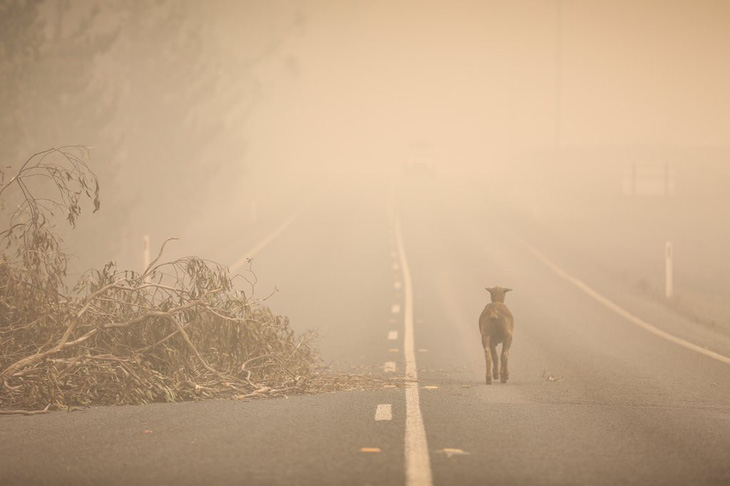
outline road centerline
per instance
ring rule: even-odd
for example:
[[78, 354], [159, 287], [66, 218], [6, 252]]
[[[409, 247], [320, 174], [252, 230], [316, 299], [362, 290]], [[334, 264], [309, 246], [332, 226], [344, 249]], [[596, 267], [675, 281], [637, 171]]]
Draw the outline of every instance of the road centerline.
[[423, 418], [421, 413], [417, 370], [414, 343], [413, 295], [412, 282], [403, 240], [399, 219], [394, 217], [394, 234], [402, 272], [402, 279], [404, 291], [404, 331], [403, 342], [405, 366], [406, 387], [405, 391], [406, 413], [405, 444], [405, 452], [406, 486], [431, 486], [433, 482], [427, 440]]
[[388, 421], [392, 420], [392, 408], [391, 404], [378, 404], [376, 408], [375, 417], [375, 421]]

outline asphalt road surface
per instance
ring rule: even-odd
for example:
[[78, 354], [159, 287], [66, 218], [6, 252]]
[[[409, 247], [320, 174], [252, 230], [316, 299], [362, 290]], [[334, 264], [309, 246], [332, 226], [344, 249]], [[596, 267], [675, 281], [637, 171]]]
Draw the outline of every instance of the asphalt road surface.
[[[408, 387], [370, 392], [349, 392], [249, 402], [221, 401], [97, 408], [71, 413], [0, 417], [0, 485], [197, 484], [348, 484], [359, 485], [574, 484], [730, 484], [730, 360], [730, 341], [726, 335], [685, 320], [571, 264], [573, 257], [541, 240], [541, 235], [506, 218], [498, 205], [473, 185], [423, 173], [396, 182], [375, 178], [319, 196], [254, 256], [259, 297], [279, 288], [268, 302], [275, 311], [289, 316], [296, 330], [317, 329], [322, 357], [336, 369], [418, 376]], [[476, 320], [489, 297], [483, 287], [497, 285], [514, 288], [505, 301], [515, 316], [516, 327], [511, 356], [511, 380], [506, 384], [484, 385], [484, 359]], [[227, 262], [236, 262], [258, 243], [242, 236], [240, 246], [228, 244]], [[595, 298], [608, 298], [629, 316]], [[577, 275], [590, 289], [570, 279]]]

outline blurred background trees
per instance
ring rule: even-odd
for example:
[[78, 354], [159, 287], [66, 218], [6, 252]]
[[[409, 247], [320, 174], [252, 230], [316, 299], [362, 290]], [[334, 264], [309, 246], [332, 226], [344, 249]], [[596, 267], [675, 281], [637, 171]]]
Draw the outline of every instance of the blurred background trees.
[[[258, 68], [276, 58], [280, 44], [302, 26], [303, 18], [293, 10], [283, 17], [264, 41], [231, 47], [217, 30], [214, 16], [226, 15], [225, 1], [214, 10], [204, 3], [188, 0], [97, 2], [72, 2], [68, 0], [1, 0], [0, 7], [0, 156], [3, 166], [16, 168], [33, 153], [52, 147], [76, 144], [90, 146], [92, 165], [99, 178], [104, 201], [103, 218], [87, 218], [74, 233], [65, 235], [76, 256], [70, 267], [80, 270], [115, 258], [127, 266], [138, 267], [142, 236], [148, 233], [157, 244], [169, 236], [178, 235], [228, 195], [234, 194], [247, 168], [242, 160], [246, 149], [245, 124], [262, 91]], [[229, 5], [228, 14], [238, 11]]]

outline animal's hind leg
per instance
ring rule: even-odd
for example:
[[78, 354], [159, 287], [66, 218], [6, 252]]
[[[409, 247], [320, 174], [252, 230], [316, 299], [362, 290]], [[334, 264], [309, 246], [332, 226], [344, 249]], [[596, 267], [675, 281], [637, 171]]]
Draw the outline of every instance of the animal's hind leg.
[[486, 364], [486, 384], [492, 384], [492, 374], [490, 373], [492, 366], [492, 354], [490, 350], [491, 347], [490, 338], [489, 336], [484, 336], [483, 334], [482, 339], [482, 343], [483, 345]]
[[[500, 379], [499, 368], [499, 356], [497, 352], [497, 343], [491, 343], [490, 349], [493, 363], [492, 368], [492, 375], [495, 380]], [[489, 371], [487, 369], [487, 374]]]
[[500, 381], [505, 384], [509, 378], [509, 369], [508, 365], [509, 357], [509, 353], [512, 341], [511, 336], [504, 341], [502, 345], [501, 356], [501, 360]]

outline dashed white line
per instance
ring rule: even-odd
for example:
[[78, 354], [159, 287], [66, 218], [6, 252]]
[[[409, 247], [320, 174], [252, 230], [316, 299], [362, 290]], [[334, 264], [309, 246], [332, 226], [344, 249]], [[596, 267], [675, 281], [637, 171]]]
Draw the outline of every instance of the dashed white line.
[[394, 263], [392, 264], [392, 268], [394, 271], [398, 271], [400, 268], [399, 264], [398, 263]]
[[394, 330], [390, 331], [389, 331], [387, 340], [397, 340], [398, 338], [398, 331]]
[[401, 309], [401, 306], [398, 304], [393, 304], [391, 308], [391, 312], [394, 314], [396, 314], [400, 313]]
[[376, 408], [375, 417], [375, 421], [387, 421], [392, 420], [392, 409], [391, 404], [378, 404]]
[[396, 372], [396, 363], [393, 361], [387, 361], [384, 363], [383, 370], [385, 372]]
[[398, 281], [395, 281], [393, 287], [394, 285], [394, 289], [401, 289], [402, 287], [402, 282]]
[[402, 270], [405, 301], [404, 318], [404, 337], [403, 342], [405, 362], [406, 388], [405, 392], [406, 412], [405, 447], [406, 486], [431, 486], [433, 482], [427, 441], [424, 423], [420, 408], [417, 369], [414, 348], [413, 294], [412, 284], [399, 221], [396, 217], [394, 221], [394, 232], [398, 251], [403, 270]]

